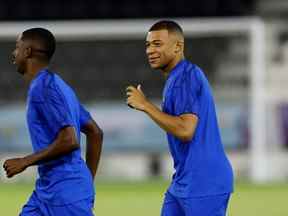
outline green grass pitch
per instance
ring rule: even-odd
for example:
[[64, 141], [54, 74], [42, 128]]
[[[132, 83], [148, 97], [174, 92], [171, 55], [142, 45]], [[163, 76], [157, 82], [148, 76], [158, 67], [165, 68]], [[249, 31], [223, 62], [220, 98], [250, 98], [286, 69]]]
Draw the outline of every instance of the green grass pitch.
[[[97, 216], [111, 216], [116, 215], [125, 216], [129, 215], [146, 216], [154, 216], [160, 215], [160, 210], [164, 193], [167, 187], [168, 182], [157, 180], [134, 183], [136, 182], [109, 182], [101, 181], [97, 183], [97, 195], [96, 199], [95, 212]], [[288, 216], [288, 206], [287, 202], [288, 198], [288, 184], [276, 184], [257, 186], [249, 184], [237, 183], [235, 186], [235, 191], [232, 196], [227, 216], [253, 216], [257, 215], [266, 216]], [[22, 184], [18, 183], [8, 184], [0, 183], [0, 193], [1, 215], [10, 216], [17, 216], [21, 208], [26, 201], [33, 189], [33, 184]]]

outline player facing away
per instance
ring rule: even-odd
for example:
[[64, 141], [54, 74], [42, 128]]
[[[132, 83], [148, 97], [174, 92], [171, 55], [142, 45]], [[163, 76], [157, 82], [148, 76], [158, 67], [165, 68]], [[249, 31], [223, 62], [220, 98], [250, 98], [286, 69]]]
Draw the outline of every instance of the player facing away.
[[[33, 28], [25, 31], [19, 36], [16, 42], [16, 47], [12, 54], [13, 58], [13, 63], [17, 66], [17, 70], [29, 84], [29, 88], [27, 100], [27, 121], [34, 153], [21, 158], [14, 158], [6, 160], [3, 165], [8, 178], [10, 178], [23, 171], [28, 167], [37, 164], [39, 177], [36, 182], [35, 189], [26, 205], [25, 204], [19, 216], [86, 216], [93, 215], [94, 195], [94, 186], [93, 182], [97, 169], [101, 152], [103, 133], [91, 116], [80, 103], [72, 89], [57, 75], [49, 70], [49, 62], [55, 50], [55, 38], [51, 32], [42, 28]], [[86, 164], [81, 157], [80, 142], [80, 132], [84, 133], [87, 139], [86, 144]]]
[[150, 66], [154, 69], [160, 70], [166, 78], [163, 96], [162, 110], [159, 109], [147, 99], [141, 89], [140, 84], [136, 88], [132, 86], [127, 86], [127, 104], [136, 109], [144, 112], [166, 132], [168, 140], [170, 152], [173, 158], [175, 171], [171, 184], [166, 192], [161, 215], [164, 216], [225, 216], [230, 195], [233, 190], [233, 174], [231, 166], [225, 154], [221, 140], [219, 131], [214, 103], [210, 86], [203, 72], [197, 65], [193, 64], [184, 57], [184, 38], [182, 28], [175, 21], [164, 20], [156, 23], [150, 28], [146, 38], [146, 52]]

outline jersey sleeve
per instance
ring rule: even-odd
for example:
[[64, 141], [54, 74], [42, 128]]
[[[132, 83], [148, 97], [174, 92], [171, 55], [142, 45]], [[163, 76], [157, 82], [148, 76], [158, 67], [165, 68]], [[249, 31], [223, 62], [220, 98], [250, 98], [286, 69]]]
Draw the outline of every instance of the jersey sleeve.
[[194, 78], [196, 77], [191, 75], [191, 76], [182, 77], [181, 81], [178, 85], [174, 87], [173, 92], [173, 107], [175, 115], [180, 116], [178, 115], [187, 114], [193, 114], [199, 117], [200, 97], [201, 92], [200, 91], [200, 85], [199, 81]]
[[85, 124], [91, 120], [92, 118], [90, 114], [81, 103], [80, 106], [80, 125], [81, 131], [82, 129], [85, 125]]
[[45, 90], [41, 96], [42, 100], [40, 100], [36, 101], [38, 109], [42, 113], [40, 113], [44, 121], [44, 122], [53, 133], [56, 134], [63, 128], [69, 126], [74, 126], [72, 117], [69, 108], [68, 103], [66, 99], [60, 89], [54, 88], [47, 88], [49, 89], [45, 89]]

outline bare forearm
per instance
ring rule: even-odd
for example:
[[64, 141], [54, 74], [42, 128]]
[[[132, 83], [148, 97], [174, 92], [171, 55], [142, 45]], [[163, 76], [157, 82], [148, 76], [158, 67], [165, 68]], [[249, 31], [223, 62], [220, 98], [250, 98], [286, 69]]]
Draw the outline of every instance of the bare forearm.
[[87, 140], [86, 159], [86, 163], [94, 179], [94, 178], [96, 174], [100, 159], [101, 152], [102, 148], [102, 144], [103, 136], [102, 134], [95, 135], [97, 134], [87, 134]]
[[73, 127], [68, 127], [61, 129], [61, 130], [57, 136], [53, 143], [52, 143], [46, 148], [36, 153], [29, 155], [24, 158], [27, 163], [27, 166], [35, 165], [41, 163], [50, 161], [67, 154], [78, 148], [79, 148], [79, 144], [77, 142], [75, 131]]
[[147, 101], [144, 112], [146, 112], [154, 122], [158, 124], [162, 129], [171, 134], [184, 141], [190, 140], [193, 134], [191, 134], [191, 128], [187, 129], [187, 125], [186, 124], [181, 117], [182, 116], [174, 116], [167, 114], [163, 112], [157, 107], [153, 104], [151, 102]]
[[22, 158], [13, 158], [9, 159], [4, 162], [3, 167], [5, 170], [8, 178], [10, 178], [19, 173], [23, 172], [27, 167], [56, 159], [71, 152], [76, 149], [79, 148], [79, 144], [77, 142], [75, 131], [73, 127], [66, 127], [62, 129], [61, 130], [53, 143], [52, 143], [46, 148], [40, 151]]
[[24, 158], [27, 164], [27, 166], [30, 166], [39, 164], [53, 160], [58, 158], [69, 153], [78, 148], [79, 148], [79, 145], [77, 143], [73, 144], [68, 144], [58, 143], [62, 141], [56, 140], [54, 142], [45, 149], [25, 157]]
[[92, 118], [89, 122], [88, 122], [83, 126], [81, 131], [86, 134], [86, 163], [94, 180], [94, 178], [96, 174], [100, 159], [102, 147], [103, 137], [103, 132], [97, 124]]
[[128, 86], [126, 89], [127, 99], [126, 103], [131, 107], [137, 110], [146, 112], [150, 117], [153, 120], [164, 130], [169, 133], [175, 136], [183, 142], [191, 140], [194, 134], [195, 129], [198, 121], [198, 117], [191, 113], [184, 114], [177, 116], [168, 115], [160, 110], [153, 104], [148, 100], [146, 98], [144, 94], [141, 89], [141, 85], [138, 85], [136, 89], [134, 86]]

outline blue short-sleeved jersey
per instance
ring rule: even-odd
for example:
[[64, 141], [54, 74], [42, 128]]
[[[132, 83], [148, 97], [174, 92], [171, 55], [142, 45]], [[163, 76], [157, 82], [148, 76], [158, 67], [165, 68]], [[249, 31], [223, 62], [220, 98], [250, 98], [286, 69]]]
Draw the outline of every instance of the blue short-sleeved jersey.
[[[47, 70], [42, 70], [37, 74], [36, 78], [32, 81], [28, 92], [27, 105], [27, 121], [33, 148], [34, 152], [42, 150], [48, 147], [55, 139], [62, 128], [68, 126], [74, 127], [79, 144], [81, 127], [91, 119], [90, 115], [79, 102], [73, 90], [57, 75]], [[81, 156], [81, 150], [78, 149], [58, 159], [47, 162], [40, 163], [38, 166], [39, 179], [38, 177], [35, 190], [39, 199], [50, 204], [59, 205], [68, 204], [83, 199], [94, 196], [94, 188], [91, 174]]]
[[186, 60], [181, 60], [170, 73], [164, 87], [162, 110], [166, 113], [175, 116], [188, 113], [195, 114], [198, 118], [198, 123], [192, 140], [187, 142], [183, 142], [176, 137], [168, 133], [167, 135], [169, 144], [169, 148], [174, 161], [174, 167], [176, 171], [171, 184], [168, 190], [172, 194], [178, 197], [193, 197], [208, 196], [233, 192], [233, 175], [231, 166], [225, 154], [221, 140], [219, 131], [214, 103], [209, 84], [200, 68]]

